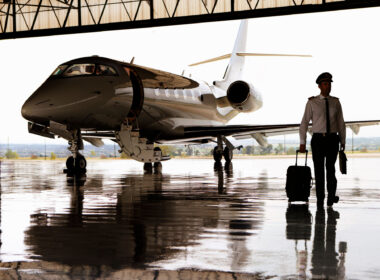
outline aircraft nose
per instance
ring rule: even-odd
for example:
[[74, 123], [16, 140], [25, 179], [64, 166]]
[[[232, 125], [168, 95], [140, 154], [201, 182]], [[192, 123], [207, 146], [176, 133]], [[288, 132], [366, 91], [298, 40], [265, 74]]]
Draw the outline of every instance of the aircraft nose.
[[30, 101], [29, 98], [23, 105], [21, 111], [22, 116], [26, 119], [32, 121], [33, 119], [33, 106]]
[[31, 97], [26, 100], [21, 109], [21, 113], [24, 118], [29, 121], [34, 122], [41, 123], [46, 122], [46, 114], [41, 109], [39, 105], [40, 102], [35, 98], [35, 95], [32, 95]]

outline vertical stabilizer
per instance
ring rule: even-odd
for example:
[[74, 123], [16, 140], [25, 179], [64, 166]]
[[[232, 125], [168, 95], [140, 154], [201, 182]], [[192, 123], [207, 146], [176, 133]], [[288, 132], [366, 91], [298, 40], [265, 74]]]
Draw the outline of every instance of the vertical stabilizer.
[[215, 81], [215, 85], [221, 89], [226, 90], [231, 83], [235, 81], [240, 80], [242, 77], [245, 59], [245, 56], [238, 56], [237, 53], [245, 53], [246, 47], [247, 36], [248, 26], [248, 20], [242, 20], [239, 29], [238, 34], [236, 38], [233, 50], [231, 54], [230, 60], [225, 73], [223, 80], [219, 81]]

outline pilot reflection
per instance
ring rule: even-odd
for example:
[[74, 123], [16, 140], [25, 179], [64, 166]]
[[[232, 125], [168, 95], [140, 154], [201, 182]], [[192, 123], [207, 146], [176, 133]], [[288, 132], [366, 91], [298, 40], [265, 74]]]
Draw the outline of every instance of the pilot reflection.
[[[347, 242], [339, 242], [339, 264], [338, 261], [338, 254], [336, 251], [336, 235], [337, 219], [339, 219], [339, 213], [331, 208], [327, 208], [327, 223], [326, 220], [326, 213], [324, 209], [320, 209], [316, 210], [314, 229], [313, 246], [311, 260], [311, 271], [313, 279], [345, 279], [345, 255], [347, 251]], [[308, 205], [290, 205], [287, 210], [286, 215], [287, 224], [286, 231], [287, 239], [296, 240], [297, 269], [298, 279], [307, 279], [306, 272], [308, 260], [308, 254], [306, 241], [310, 240], [312, 224], [312, 216], [308, 209]], [[300, 251], [297, 249], [297, 241], [305, 240], [305, 249]]]
[[314, 238], [312, 256], [312, 268], [311, 270], [313, 277], [324, 277], [328, 279], [344, 279], [344, 275], [345, 271], [344, 264], [346, 249], [347, 245], [344, 241], [339, 244], [340, 261], [338, 267], [338, 254], [336, 251], [336, 233], [337, 219], [339, 219], [339, 213], [331, 208], [327, 208], [327, 222], [326, 224], [325, 209], [318, 209], [316, 213], [315, 221]]

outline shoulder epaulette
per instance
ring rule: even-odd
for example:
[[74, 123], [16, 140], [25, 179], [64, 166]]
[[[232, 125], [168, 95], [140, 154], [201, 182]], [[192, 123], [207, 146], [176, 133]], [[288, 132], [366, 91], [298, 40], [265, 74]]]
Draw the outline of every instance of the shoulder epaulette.
[[307, 99], [310, 100], [311, 100], [315, 98], [316, 97], [312, 96]]

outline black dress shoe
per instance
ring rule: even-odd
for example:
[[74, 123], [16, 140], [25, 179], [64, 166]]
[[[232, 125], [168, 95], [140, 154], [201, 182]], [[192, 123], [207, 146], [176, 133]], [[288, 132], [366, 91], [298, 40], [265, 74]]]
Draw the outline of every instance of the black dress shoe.
[[335, 203], [338, 203], [339, 201], [339, 196], [335, 196], [332, 198], [328, 198], [327, 202], [327, 206], [332, 206], [334, 202]]

